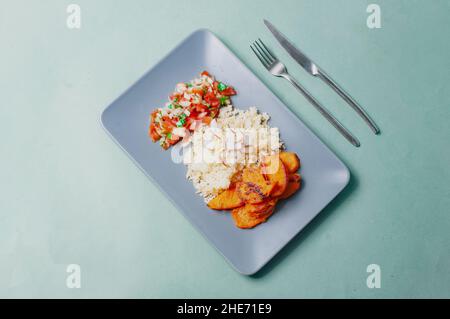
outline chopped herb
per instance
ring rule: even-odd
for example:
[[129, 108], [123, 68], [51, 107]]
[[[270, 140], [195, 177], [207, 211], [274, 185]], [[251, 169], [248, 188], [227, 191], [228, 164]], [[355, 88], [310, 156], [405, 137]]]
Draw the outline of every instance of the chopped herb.
[[188, 88], [192, 87], [192, 84], [191, 83], [185, 83], [187, 87], [190, 87]]
[[173, 105], [171, 104], [169, 104], [168, 107], [169, 109], [173, 109]]
[[228, 97], [222, 96], [224, 97], [220, 97], [220, 104], [221, 106], [225, 106], [227, 103]]
[[167, 135], [167, 138], [170, 139], [172, 138], [172, 133], [169, 132]]
[[221, 81], [218, 85], [218, 89], [220, 92], [226, 89], [227, 87], [228, 86], [223, 83]]

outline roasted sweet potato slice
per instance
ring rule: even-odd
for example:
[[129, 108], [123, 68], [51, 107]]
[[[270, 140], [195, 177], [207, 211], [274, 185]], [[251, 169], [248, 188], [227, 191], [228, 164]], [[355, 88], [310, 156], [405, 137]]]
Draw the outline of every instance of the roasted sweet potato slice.
[[276, 205], [270, 206], [266, 206], [265, 210], [259, 212], [258, 214], [252, 213], [253, 208], [251, 203], [244, 206], [240, 207], [233, 210], [231, 214], [234, 220], [237, 227], [245, 229], [252, 228], [266, 221], [272, 214]]
[[247, 203], [260, 203], [269, 198], [272, 192], [275, 185], [266, 181], [259, 168], [250, 167], [243, 170], [241, 182], [237, 182], [236, 186], [237, 193], [240, 198]]
[[274, 207], [276, 204], [278, 200], [278, 198], [270, 198], [260, 203], [254, 204], [246, 204], [248, 207], [248, 213], [254, 216], [256, 216], [265, 215], [267, 211]]
[[262, 176], [261, 170], [257, 167], [248, 167], [243, 169], [242, 174], [241, 180], [244, 182], [252, 182], [256, 184], [265, 184], [266, 182], [263, 175]]
[[238, 170], [231, 178], [230, 183], [230, 188], [235, 188], [238, 182], [241, 182], [243, 178], [243, 172], [242, 170]]
[[241, 206], [245, 204], [243, 200], [239, 197], [235, 188], [231, 188], [233, 189], [228, 189], [222, 192], [217, 196], [210, 201], [208, 203], [208, 207], [215, 210], [230, 210]]
[[288, 184], [283, 194], [279, 196], [279, 199], [285, 199], [291, 196], [297, 192], [301, 187], [301, 175], [297, 173], [293, 173], [295, 174], [290, 174], [288, 177]]
[[284, 192], [279, 198], [281, 199], [285, 199], [291, 196], [297, 192], [300, 189], [301, 183], [300, 181], [289, 181], [285, 191]]
[[260, 203], [264, 201], [269, 198], [272, 191], [275, 185], [273, 184], [257, 184], [250, 182], [239, 182], [236, 189], [238, 195], [244, 202], [249, 203], [254, 203], [252, 204]]
[[292, 174], [290, 174], [288, 178], [289, 182], [295, 181], [298, 182], [302, 179], [301, 178], [300, 174], [296, 173]]
[[287, 186], [288, 180], [288, 176], [285, 168], [283, 163], [277, 153], [276, 154], [265, 158], [262, 164], [263, 171], [264, 175], [268, 180], [272, 184], [276, 184], [271, 194], [274, 197], [281, 196], [279, 195], [283, 194]]
[[297, 172], [297, 171], [300, 167], [300, 161], [296, 153], [290, 152], [280, 152], [279, 156], [285, 167], [288, 174], [291, 174]]

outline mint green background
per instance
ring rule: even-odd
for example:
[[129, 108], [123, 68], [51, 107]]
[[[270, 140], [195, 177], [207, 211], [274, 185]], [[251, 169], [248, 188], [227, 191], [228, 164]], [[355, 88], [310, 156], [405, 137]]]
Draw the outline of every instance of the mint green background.
[[[0, 133], [2, 140], [0, 147], [0, 297], [345, 297], [450, 297], [450, 144], [450, 83], [449, 1], [375, 0], [382, 8], [382, 29], [371, 30], [366, 27], [366, 7], [371, 1], [348, 0], [282, 1], [73, 1], [82, 7], [82, 29], [70, 31], [66, 26], [66, 7], [70, 1], [10, 1], [0, 0]], [[257, 276], [247, 278], [235, 272], [105, 134], [98, 120], [102, 110], [187, 35], [201, 27], [208, 28], [221, 38], [350, 168], [353, 178], [347, 189]], [[316, 61], [360, 102], [380, 125], [383, 134], [375, 136], [345, 103], [327, 87], [301, 70], [275, 42], [262, 23], [262, 18], [268, 18]], [[288, 84], [269, 75], [249, 50], [249, 43], [260, 36], [287, 65], [290, 71], [361, 139], [362, 147], [358, 150], [348, 143]], [[380, 264], [382, 272], [382, 289], [368, 289], [366, 285], [366, 266], [372, 263]], [[82, 289], [67, 289], [66, 284], [66, 265], [79, 264], [82, 270]]]

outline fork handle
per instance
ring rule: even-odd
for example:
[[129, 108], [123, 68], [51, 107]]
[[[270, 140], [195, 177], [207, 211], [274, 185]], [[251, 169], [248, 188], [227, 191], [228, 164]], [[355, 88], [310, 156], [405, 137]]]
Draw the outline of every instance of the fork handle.
[[360, 147], [360, 143], [357, 138], [352, 135], [335, 117], [331, 114], [302, 86], [292, 77], [288, 74], [283, 74], [282, 77], [289, 81], [315, 108], [343, 135], [350, 143], [356, 147]]
[[357, 102], [342, 89], [324, 72], [319, 69], [317, 76], [321, 79], [328, 85], [351, 106], [366, 123], [371, 129], [375, 134], [379, 134], [380, 130], [373, 120], [369, 116]]

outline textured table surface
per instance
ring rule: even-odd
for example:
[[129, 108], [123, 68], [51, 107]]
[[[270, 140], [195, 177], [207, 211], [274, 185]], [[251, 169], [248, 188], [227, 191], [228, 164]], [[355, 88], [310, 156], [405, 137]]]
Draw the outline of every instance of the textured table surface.
[[[77, 1], [81, 8], [81, 29], [69, 29], [66, 24], [68, 1], [1, 1], [0, 20], [0, 132], [3, 138], [0, 148], [0, 297], [363, 297], [450, 297], [450, 146], [450, 82], [449, 1], [379, 1], [382, 25], [380, 29], [369, 29], [366, 24], [368, 1], [351, 0], [287, 1], [130, 1]], [[208, 28], [226, 43], [351, 169], [352, 179], [347, 189], [333, 202], [263, 270], [253, 277], [245, 277], [235, 272], [105, 134], [98, 120], [102, 110], [181, 40], [197, 28]], [[356, 149], [347, 142], [288, 84], [269, 75], [249, 50], [249, 42], [260, 36], [281, 58], [296, 77], [360, 138], [363, 147]], [[375, 136], [345, 103], [320, 81], [308, 76], [278, 45], [262, 24], [262, 18], [268, 18], [356, 98], [380, 125], [383, 134]], [[69, 289], [66, 285], [68, 264], [78, 264], [81, 268], [81, 289]], [[381, 269], [381, 289], [369, 289], [366, 284], [368, 264], [378, 264]]]

